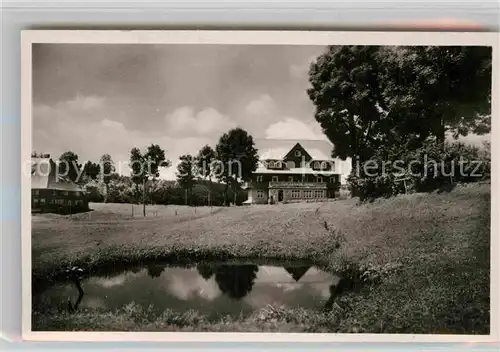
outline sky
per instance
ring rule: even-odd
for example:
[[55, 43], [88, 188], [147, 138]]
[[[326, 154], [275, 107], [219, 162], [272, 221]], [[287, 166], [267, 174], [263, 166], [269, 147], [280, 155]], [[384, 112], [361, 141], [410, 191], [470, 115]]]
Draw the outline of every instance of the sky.
[[[131, 148], [136, 147], [144, 151], [152, 143], [160, 145], [173, 165], [160, 173], [162, 178], [174, 179], [179, 156], [189, 153], [195, 155], [206, 143], [214, 147], [221, 134], [239, 126], [248, 131], [254, 138], [287, 139], [326, 139], [314, 117], [314, 108], [307, 95], [309, 64], [327, 48], [321, 46], [243, 45], [61, 44], [33, 44], [33, 150], [58, 158], [63, 152], [74, 151], [82, 162], [89, 160], [97, 162], [103, 153], [111, 154], [119, 173], [129, 174], [128, 162]], [[468, 136], [467, 140], [477, 144], [486, 137]]]
[[180, 155], [188, 153], [195, 154], [206, 143], [214, 148], [220, 135], [237, 126], [246, 130], [255, 138], [326, 139], [314, 117], [314, 108], [307, 95], [309, 63], [326, 49], [322, 46], [193, 45], [107, 44], [35, 44], [33, 48], [33, 149], [58, 158], [63, 152], [71, 150], [76, 153], [81, 161], [90, 160], [97, 162], [102, 154], [109, 153], [124, 175], [129, 171], [126, 166], [132, 147], [144, 150], [152, 143], [159, 144], [166, 152], [167, 157], [174, 165], [161, 173], [164, 178], [175, 178], [175, 166]]

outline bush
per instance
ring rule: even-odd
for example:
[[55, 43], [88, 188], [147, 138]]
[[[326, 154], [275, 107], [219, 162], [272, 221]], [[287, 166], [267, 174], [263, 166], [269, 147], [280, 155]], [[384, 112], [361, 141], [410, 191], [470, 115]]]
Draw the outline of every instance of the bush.
[[376, 155], [371, 159], [361, 164], [359, 168], [354, 168], [348, 179], [349, 189], [354, 196], [359, 196], [361, 200], [373, 199], [381, 197], [389, 197], [400, 193], [427, 192], [452, 187], [459, 183], [470, 183], [489, 179], [491, 159], [489, 143], [485, 143], [482, 148], [457, 142], [440, 145], [434, 142], [429, 142], [424, 146], [415, 150], [391, 153], [384, 150], [384, 155]]
[[[148, 185], [147, 198], [147, 203], [167, 205], [186, 205], [185, 190], [178, 185], [175, 181], [165, 180], [156, 180]], [[142, 203], [142, 185], [136, 186], [128, 176], [112, 175], [107, 188], [108, 189], [107, 202], [112, 203]], [[210, 187], [208, 181], [197, 180], [191, 191], [191, 194], [188, 200], [188, 205], [199, 206], [204, 206], [208, 205], [208, 195]], [[88, 181], [84, 186], [90, 202], [103, 202], [106, 194], [106, 187], [102, 182], [94, 181]], [[222, 206], [224, 203], [224, 193], [225, 185], [213, 182], [211, 187], [212, 191], [211, 198], [211, 204], [214, 206]], [[239, 205], [247, 199], [247, 192], [241, 189], [236, 189], [236, 204]], [[229, 202], [234, 202], [234, 190], [229, 188], [227, 197]]]

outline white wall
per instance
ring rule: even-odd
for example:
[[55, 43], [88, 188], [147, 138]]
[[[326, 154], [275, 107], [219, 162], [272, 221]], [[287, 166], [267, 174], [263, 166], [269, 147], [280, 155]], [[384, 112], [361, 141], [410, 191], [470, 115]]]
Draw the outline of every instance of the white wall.
[[352, 168], [352, 160], [349, 156], [346, 160], [341, 160], [340, 158], [336, 158], [335, 161], [335, 171], [339, 172], [341, 176], [341, 184], [343, 185], [347, 183], [347, 178], [351, 172]]

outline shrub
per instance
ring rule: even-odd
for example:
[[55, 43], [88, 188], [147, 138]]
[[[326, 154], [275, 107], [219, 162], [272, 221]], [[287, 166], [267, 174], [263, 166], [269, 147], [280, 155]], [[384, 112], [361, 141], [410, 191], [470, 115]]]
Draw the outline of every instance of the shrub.
[[454, 186], [458, 183], [467, 183], [485, 180], [490, 178], [490, 167], [491, 159], [489, 143], [485, 143], [482, 148], [458, 142], [441, 144], [430, 142], [424, 146], [415, 150], [387, 151], [374, 156], [353, 170], [348, 179], [349, 189], [354, 196], [359, 196], [361, 200], [374, 199], [380, 197], [389, 197], [400, 193], [427, 192]]

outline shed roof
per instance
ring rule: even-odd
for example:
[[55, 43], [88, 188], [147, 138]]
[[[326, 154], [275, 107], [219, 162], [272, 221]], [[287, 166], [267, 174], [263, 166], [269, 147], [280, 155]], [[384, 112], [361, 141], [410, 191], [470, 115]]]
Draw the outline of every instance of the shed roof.
[[50, 158], [43, 158], [35, 157], [32, 158], [31, 171], [31, 189], [48, 189], [70, 191], [84, 191], [80, 186], [63, 175], [57, 175], [56, 163]]

